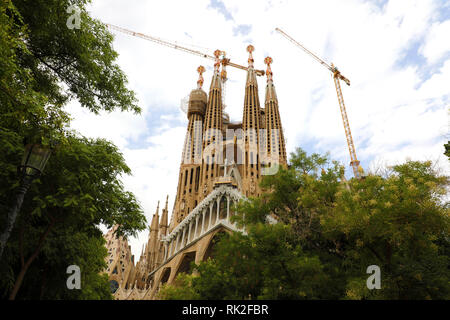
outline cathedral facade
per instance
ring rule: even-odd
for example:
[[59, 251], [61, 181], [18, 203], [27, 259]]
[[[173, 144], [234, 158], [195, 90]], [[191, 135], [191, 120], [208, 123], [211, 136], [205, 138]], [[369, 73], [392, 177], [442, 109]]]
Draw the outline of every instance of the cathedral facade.
[[264, 175], [275, 174], [280, 166], [287, 166], [285, 142], [271, 68], [272, 59], [268, 57], [263, 61], [267, 64], [264, 106], [260, 105], [258, 90], [257, 73], [254, 68], [252, 53], [254, 49], [251, 45], [246, 48], [249, 54], [242, 122], [231, 122], [228, 115], [223, 111], [224, 106], [222, 97], [223, 82], [226, 78], [225, 66], [222, 59], [222, 72], [219, 53], [215, 53], [214, 72], [208, 94], [202, 89], [204, 67], [198, 67], [199, 77], [196, 88], [190, 92], [187, 111], [188, 123], [182, 154], [176, 197], [170, 220], [167, 199], [160, 215], [159, 204], [152, 218], [148, 242], [144, 247], [136, 265], [126, 240], [114, 235], [115, 228], [111, 229], [106, 236], [108, 255], [106, 272], [109, 276], [111, 289], [116, 299], [157, 299], [157, 293], [163, 284], [171, 284], [179, 273], [188, 272], [192, 261], [198, 263], [212, 256], [217, 232], [245, 232], [245, 228], [240, 228], [229, 219], [234, 215], [234, 204], [245, 198], [258, 196], [261, 192], [259, 182]]

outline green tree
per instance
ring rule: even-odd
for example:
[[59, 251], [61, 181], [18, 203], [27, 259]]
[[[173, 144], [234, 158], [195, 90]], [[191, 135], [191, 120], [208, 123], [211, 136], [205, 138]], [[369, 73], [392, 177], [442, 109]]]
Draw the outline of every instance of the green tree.
[[[117, 110], [139, 112], [134, 93], [126, 88], [127, 79], [116, 63], [117, 54], [112, 47], [112, 37], [105, 25], [89, 16], [86, 10], [87, 0], [58, 0], [42, 1], [20, 0], [5, 0], [0, 2], [0, 192], [1, 225], [14, 197], [20, 181], [16, 170], [24, 150], [23, 141], [38, 142], [48, 146], [57, 140], [59, 147], [53, 153], [42, 177], [35, 181], [27, 194], [20, 214], [0, 264], [2, 275], [0, 282], [3, 297], [36, 298], [110, 298], [105, 277], [97, 275], [104, 266], [103, 237], [97, 226], [120, 224], [119, 234], [130, 235], [143, 228], [145, 219], [133, 195], [125, 191], [120, 182], [120, 175], [130, 173], [117, 148], [107, 141], [86, 139], [72, 133], [68, 129], [70, 116], [63, 107], [74, 98], [84, 107], [95, 113]], [[81, 292], [67, 292], [65, 287], [66, 269], [69, 264], [79, 264], [82, 268], [83, 283]], [[81, 29], [69, 29], [66, 23], [71, 14], [66, 11], [72, 5], [79, 7], [81, 14]]]
[[[247, 235], [238, 233], [223, 237], [216, 246], [214, 259], [193, 266], [196, 272], [189, 276], [181, 276], [176, 286], [166, 286], [161, 293], [163, 298], [241, 299], [448, 299], [450, 290], [449, 209], [444, 200], [449, 177], [440, 176], [434, 171], [430, 162], [408, 162], [393, 167], [392, 174], [385, 178], [371, 173], [362, 179], [345, 180], [343, 167], [326, 157], [315, 154], [308, 156], [302, 149], [297, 149], [296, 153], [292, 154], [289, 168], [281, 169], [276, 175], [265, 177], [260, 185], [265, 191], [261, 197], [242, 201], [236, 209], [239, 213], [236, 217], [238, 223], [246, 225]], [[381, 290], [369, 290], [365, 282], [369, 276], [366, 271], [369, 265], [378, 265], [381, 269]], [[266, 223], [269, 215], [277, 218], [278, 224]]]
[[[345, 239], [344, 265], [349, 266], [349, 279], [347, 289], [347, 298], [415, 299], [448, 299], [450, 294], [449, 259], [449, 207], [443, 200], [448, 184], [448, 177], [440, 176], [433, 170], [431, 162], [419, 162], [410, 161], [393, 167], [393, 174], [385, 179], [376, 175], [369, 175], [363, 180], [350, 180], [349, 189], [342, 188], [337, 195], [336, 205], [324, 221], [329, 239], [340, 237]], [[382, 284], [381, 290], [368, 290], [365, 285], [366, 269], [369, 265], [377, 265], [381, 268]]]
[[[46, 290], [45, 285], [42, 290], [52, 297], [74, 297], [67, 294], [64, 280], [66, 267], [76, 263], [82, 268], [86, 286], [82, 290], [78, 297], [90, 296], [83, 290], [93, 290], [94, 298], [96, 293], [87, 280], [91, 279], [95, 282], [101, 282], [97, 274], [105, 267], [104, 260], [106, 253], [102, 234], [98, 227], [101, 223], [109, 228], [116, 224], [120, 225], [118, 234], [126, 236], [135, 235], [137, 230], [145, 229], [145, 218], [133, 195], [125, 190], [120, 180], [121, 175], [130, 173], [130, 169], [126, 166], [123, 157], [115, 146], [102, 139], [88, 139], [70, 135], [66, 138], [68, 143], [60, 148], [50, 159], [44, 175], [32, 185], [24, 202], [15, 232], [8, 243], [7, 254], [2, 264], [2, 271], [5, 276], [2, 280], [2, 286], [6, 292], [11, 292], [10, 299], [15, 297], [32, 263], [38, 259], [34, 269], [35, 273], [26, 278], [40, 278], [39, 269], [47, 270], [46, 274], [51, 275], [53, 284], [58, 283], [59, 289]], [[32, 280], [23, 286], [35, 287]], [[103, 286], [107, 289], [107, 283], [102, 280]]]
[[[236, 210], [240, 214], [235, 217], [239, 225], [246, 224], [247, 235], [237, 233], [223, 237], [218, 243], [214, 251], [214, 259], [194, 266], [196, 273], [192, 276], [184, 279], [186, 286], [166, 287], [163, 291], [167, 298], [185, 296], [192, 292], [204, 299], [336, 299], [342, 294], [345, 287], [339, 274], [331, 263], [334, 254], [329, 252], [329, 247], [334, 243], [322, 239], [321, 235], [320, 216], [332, 203], [331, 195], [335, 192], [342, 169], [336, 162], [331, 162], [328, 157], [315, 154], [308, 156], [302, 149], [297, 149], [296, 153], [291, 155], [291, 167], [281, 168], [277, 174], [263, 178], [261, 186], [266, 192], [259, 198], [252, 198], [239, 204]], [[276, 216], [279, 222], [275, 224], [269, 224], [266, 219], [268, 215]]]
[[450, 141], [448, 141], [447, 144], [444, 145], [445, 149], [445, 150], [444, 154], [450, 159]]

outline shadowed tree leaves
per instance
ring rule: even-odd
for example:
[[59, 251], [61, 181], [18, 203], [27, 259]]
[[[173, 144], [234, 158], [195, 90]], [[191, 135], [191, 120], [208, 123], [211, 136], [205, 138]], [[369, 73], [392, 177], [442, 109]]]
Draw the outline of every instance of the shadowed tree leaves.
[[[89, 16], [85, 8], [86, 4], [91, 1], [81, 0], [62, 1], [58, 0], [49, 0], [44, 2], [27, 0], [13, 0], [14, 5], [23, 20], [17, 24], [26, 28], [26, 51], [20, 52], [19, 60], [21, 67], [29, 70], [35, 79], [35, 90], [45, 95], [55, 104], [61, 104], [69, 98], [74, 97], [84, 106], [95, 112], [102, 110], [110, 111], [114, 109], [140, 111], [133, 92], [126, 89], [126, 77], [115, 62], [118, 55], [111, 46], [112, 36], [105, 25]], [[80, 9], [81, 15], [80, 29], [69, 29], [66, 24], [71, 14], [66, 11], [71, 5]], [[59, 83], [64, 83], [68, 90], [64, 90]]]
[[[117, 110], [139, 112], [134, 93], [126, 88], [127, 79], [116, 63], [117, 54], [112, 47], [112, 36], [103, 24], [89, 16], [85, 8], [88, 1], [81, 0], [65, 1], [58, 0], [42, 1], [18, 0], [5, 0], [0, 2], [0, 192], [1, 225], [14, 197], [20, 181], [16, 171], [24, 150], [23, 143], [60, 144], [52, 154], [43, 175], [35, 181], [28, 192], [0, 265], [0, 295], [7, 298], [13, 289], [18, 298], [26, 299], [95, 298], [110, 298], [106, 278], [98, 275], [104, 263], [103, 237], [97, 225], [104, 224], [109, 227], [115, 224], [120, 224], [119, 233], [129, 237], [145, 227], [145, 219], [133, 195], [125, 190], [120, 180], [121, 175], [131, 173], [117, 147], [102, 139], [87, 139], [70, 132], [68, 128], [70, 116], [63, 107], [74, 98], [84, 107], [95, 113]], [[64, 279], [67, 265], [80, 264], [83, 276], [81, 292], [67, 292]], [[71, 14], [66, 11], [72, 5], [79, 7], [81, 14], [81, 29], [69, 29], [66, 23]]]
[[[102, 296], [109, 285], [98, 273], [105, 267], [104, 262], [106, 251], [102, 234], [98, 227], [101, 223], [111, 228], [115, 223], [120, 225], [118, 233], [126, 236], [135, 235], [136, 231], [145, 229], [145, 218], [133, 195], [125, 191], [119, 177], [130, 172], [122, 156], [115, 146], [105, 140], [80, 138], [69, 134], [66, 144], [60, 147], [51, 157], [43, 176], [32, 185], [25, 200], [15, 229], [7, 247], [5, 259], [2, 263], [2, 272], [9, 275], [2, 282], [2, 287], [8, 292], [18, 281], [11, 281], [18, 270], [28, 271], [23, 283], [23, 293], [17, 297], [30, 299], [36, 292], [32, 290], [36, 278], [42, 280], [41, 275], [47, 274], [47, 280], [43, 288], [43, 298], [93, 298]], [[68, 292], [63, 279], [68, 277], [65, 273], [66, 267], [75, 263], [81, 267], [84, 281], [80, 293]], [[46, 235], [42, 247], [37, 251], [38, 244], [45, 233]], [[87, 293], [84, 289], [92, 291], [92, 297]], [[27, 267], [28, 261], [38, 252]], [[49, 291], [46, 286], [55, 287]], [[96, 282], [101, 287], [93, 287]], [[51, 227], [47, 235], [45, 232]], [[43, 273], [40, 269], [48, 271]], [[29, 291], [31, 296], [25, 294]]]

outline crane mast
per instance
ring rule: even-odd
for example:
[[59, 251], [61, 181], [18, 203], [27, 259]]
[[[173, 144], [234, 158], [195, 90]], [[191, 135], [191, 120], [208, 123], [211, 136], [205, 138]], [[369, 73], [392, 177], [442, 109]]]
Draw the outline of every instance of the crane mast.
[[342, 118], [344, 127], [351, 160], [350, 164], [352, 167], [354, 175], [357, 179], [361, 178], [361, 174], [362, 168], [359, 166], [360, 162], [357, 158], [349, 123], [346, 110], [343, 96], [339, 80], [343, 80], [346, 84], [350, 86], [350, 80], [343, 76], [337, 68], [332, 64], [330, 65], [321, 59], [320, 58], [291, 37], [279, 28], [274, 29], [281, 34], [304, 51], [311, 56], [317, 61], [328, 69], [333, 75], [334, 82]]

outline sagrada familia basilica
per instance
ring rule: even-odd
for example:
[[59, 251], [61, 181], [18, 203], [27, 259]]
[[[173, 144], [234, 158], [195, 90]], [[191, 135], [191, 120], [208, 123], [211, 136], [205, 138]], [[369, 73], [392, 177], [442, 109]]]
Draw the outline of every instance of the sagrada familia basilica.
[[285, 142], [280, 117], [277, 97], [273, 81], [271, 67], [272, 59], [268, 56], [264, 61], [267, 65], [264, 107], [260, 106], [257, 78], [261, 74], [254, 70], [252, 53], [254, 49], [251, 45], [246, 48], [249, 54], [242, 123], [231, 122], [228, 115], [223, 111], [223, 83], [226, 73], [222, 59], [222, 71], [220, 71], [221, 61], [219, 57], [220, 52], [215, 52], [216, 61], [214, 67], [214, 72], [208, 94], [202, 89], [204, 68], [200, 66], [197, 88], [191, 91], [187, 110], [188, 124], [179, 173], [178, 187], [170, 220], [167, 200], [160, 214], [159, 204], [152, 218], [148, 241], [136, 263], [126, 239], [114, 235], [117, 226], [108, 231], [105, 237], [108, 251], [106, 272], [109, 277], [111, 289], [116, 299], [129, 300], [158, 299], [157, 293], [163, 284], [172, 284], [180, 272], [189, 272], [191, 262], [198, 263], [211, 257], [217, 233], [222, 232], [245, 232], [245, 227], [241, 228], [229, 219], [235, 214], [233, 205], [243, 199], [261, 194], [259, 183], [264, 174], [274, 174], [280, 166], [287, 166]]

